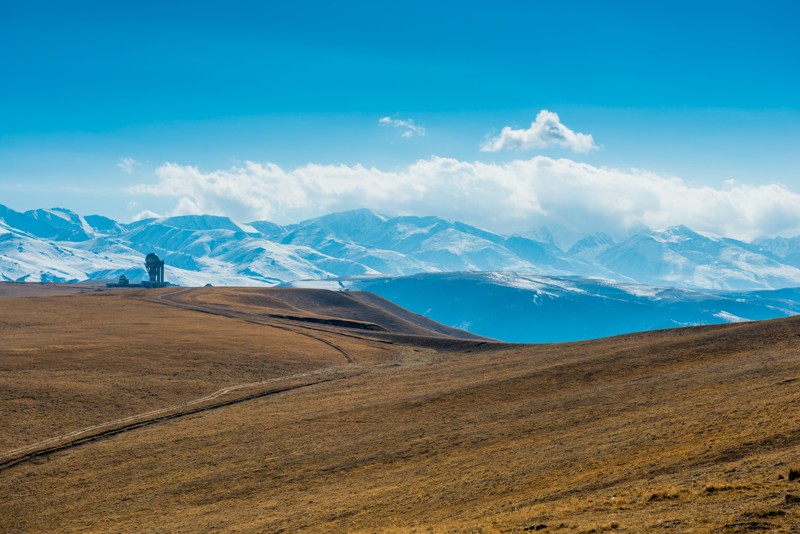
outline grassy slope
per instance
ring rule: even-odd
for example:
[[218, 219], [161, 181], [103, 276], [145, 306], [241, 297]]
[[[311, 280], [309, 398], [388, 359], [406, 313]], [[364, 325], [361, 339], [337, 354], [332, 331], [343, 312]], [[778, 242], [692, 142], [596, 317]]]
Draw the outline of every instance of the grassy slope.
[[[341, 353], [316, 339], [287, 330], [180, 309], [140, 299], [147, 293], [128, 291], [54, 297], [0, 299], [0, 418], [0, 452], [70, 430], [198, 397], [231, 385], [284, 376], [346, 363]], [[339, 344], [367, 362], [386, 353], [387, 349], [379, 345], [343, 337]]]
[[352, 327], [376, 325], [381, 329], [401, 334], [443, 336], [465, 339], [482, 340], [486, 339], [468, 332], [447, 326], [410, 312], [375, 294], [356, 291], [341, 292], [315, 289], [299, 289], [285, 288], [281, 289], [229, 288], [223, 290], [202, 288], [183, 294], [176, 295], [174, 300], [204, 306], [210, 305], [221, 309], [241, 311], [266, 316], [309, 318], [321, 320], [336, 319], [354, 323]]
[[[441, 343], [390, 346], [328, 334], [357, 354], [366, 374], [208, 412], [132, 432], [0, 472], [0, 530], [298, 531], [455, 530], [513, 531], [537, 527], [643, 532], [665, 525], [680, 531], [745, 531], [761, 527], [788, 530], [800, 521], [800, 506], [787, 502], [787, 495], [800, 495], [800, 484], [779, 479], [800, 459], [800, 319], [648, 333], [583, 343], [456, 352], [435, 350]], [[157, 375], [176, 384], [217, 375], [208, 388], [258, 372], [280, 373], [297, 366], [341, 365], [334, 350], [324, 353], [313, 339], [244, 322], [115, 297], [96, 296], [101, 316], [122, 315], [126, 305], [164, 315], [172, 333], [169, 364], [151, 363]], [[44, 395], [51, 380], [58, 395], [69, 396], [70, 386], [51, 359], [74, 354], [86, 376], [119, 377], [106, 388], [89, 394], [103, 400], [128, 373], [140, 384], [138, 371], [147, 349], [128, 337], [101, 337], [103, 349], [73, 349], [84, 329], [100, 327], [85, 323], [33, 359], [3, 350], [3, 393], [22, 375]], [[20, 349], [45, 333], [44, 319], [18, 301], [15, 321], [26, 324], [14, 345]], [[127, 402], [148, 404], [141, 397], [148, 388], [163, 396], [169, 389], [156, 379], [126, 393]], [[5, 399], [0, 416], [37, 428], [38, 411], [10, 417]], [[226, 359], [219, 359], [218, 341], [242, 329]], [[125, 411], [98, 400], [95, 416]], [[5, 442], [20, 442], [15, 432], [3, 434]], [[104, 369], [115, 346], [112, 373]], [[259, 344], [259, 335], [277, 337]], [[259, 346], [260, 357], [247, 356]]]

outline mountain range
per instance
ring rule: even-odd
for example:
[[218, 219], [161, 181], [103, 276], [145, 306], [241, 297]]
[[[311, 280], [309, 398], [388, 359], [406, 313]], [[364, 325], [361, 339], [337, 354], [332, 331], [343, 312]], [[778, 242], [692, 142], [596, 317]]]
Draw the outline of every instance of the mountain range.
[[785, 317], [800, 313], [800, 288], [773, 290], [739, 291], [694, 290], [617, 282], [595, 278], [543, 276], [510, 272], [427, 273], [398, 277], [362, 277], [293, 282], [287, 285], [298, 287], [366, 291], [377, 294], [409, 310], [439, 322], [483, 336], [511, 342], [536, 343], [584, 340], [641, 331], [700, 325], [740, 322]]
[[595, 277], [625, 283], [717, 290], [762, 290], [800, 286], [800, 238], [761, 239], [752, 243], [698, 233], [684, 226], [640, 232], [619, 241], [603, 233], [565, 237], [565, 230], [540, 228], [524, 234], [502, 235], [439, 217], [384, 216], [365, 209], [336, 213], [286, 226], [260, 220], [243, 224], [224, 216], [192, 215], [150, 219], [124, 224], [99, 215], [83, 216], [62, 208], [18, 212], [0, 204], [0, 279], [8, 281], [59, 281], [112, 280], [124, 274], [134, 282], [145, 276], [141, 258], [153, 250], [167, 262], [167, 280], [180, 285], [275, 285], [305, 279], [324, 279], [352, 276], [400, 276], [421, 273], [508, 271], [539, 275]]

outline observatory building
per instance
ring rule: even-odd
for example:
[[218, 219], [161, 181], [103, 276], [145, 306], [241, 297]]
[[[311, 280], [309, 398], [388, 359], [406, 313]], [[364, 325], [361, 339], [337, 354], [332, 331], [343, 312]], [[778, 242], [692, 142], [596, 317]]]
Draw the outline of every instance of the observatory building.
[[151, 252], [145, 257], [145, 266], [149, 277], [149, 281], [143, 281], [141, 286], [146, 287], [156, 288], [165, 286], [164, 279], [164, 270], [165, 262], [159, 258], [156, 254]]
[[138, 287], [151, 288], [169, 287], [169, 283], [164, 281], [164, 272], [165, 262], [159, 258], [157, 254], [150, 252], [145, 258], [145, 266], [149, 279], [143, 281], [139, 284], [132, 284], [124, 274], [120, 276], [118, 283], [108, 283], [106, 287], [123, 287], [134, 288]]

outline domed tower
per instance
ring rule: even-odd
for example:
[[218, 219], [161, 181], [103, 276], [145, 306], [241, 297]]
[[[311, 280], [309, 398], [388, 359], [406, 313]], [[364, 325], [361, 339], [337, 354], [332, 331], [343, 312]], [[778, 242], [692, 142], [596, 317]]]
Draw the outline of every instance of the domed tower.
[[145, 257], [145, 265], [149, 278], [149, 287], [160, 287], [164, 285], [164, 268], [165, 262], [159, 258], [156, 254], [151, 252]]

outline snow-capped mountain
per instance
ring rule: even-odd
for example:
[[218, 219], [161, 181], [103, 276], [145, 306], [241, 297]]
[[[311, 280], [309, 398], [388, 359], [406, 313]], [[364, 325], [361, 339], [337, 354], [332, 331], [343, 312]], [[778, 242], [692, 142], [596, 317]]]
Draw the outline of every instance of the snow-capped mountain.
[[589, 261], [595, 261], [598, 256], [614, 245], [614, 241], [612, 237], [607, 234], [600, 232], [589, 234], [583, 237], [571, 246], [568, 251], [568, 254], [573, 257]]
[[610, 246], [596, 257], [597, 261], [609, 270], [639, 282], [678, 287], [720, 289], [764, 289], [797, 286], [800, 269], [782, 262], [779, 258], [764, 248], [733, 239], [699, 234], [684, 226], [677, 226], [662, 230], [655, 230], [639, 233], [621, 242]]
[[571, 229], [559, 224], [542, 226], [526, 232], [519, 233], [518, 235], [536, 241], [551, 244], [563, 250], [567, 250], [583, 237], [583, 235]]
[[329, 215], [297, 224], [280, 242], [286, 244], [305, 245], [325, 253], [354, 260], [369, 266], [379, 272], [403, 274], [415, 272], [461, 270], [482, 270], [523, 263], [502, 245], [503, 237], [460, 223], [455, 223], [436, 217], [384, 217], [363, 209]]
[[793, 237], [784, 237], [764, 238], [758, 239], [753, 243], [776, 255], [783, 262], [796, 267], [800, 267], [800, 235]]
[[670, 288], [577, 277], [549, 277], [509, 272], [462, 273], [428, 273], [402, 277], [349, 278], [324, 281], [300, 281], [289, 284], [294, 287], [319, 287], [337, 290], [349, 289], [373, 292], [406, 308], [436, 321], [484, 336], [514, 342], [556, 342], [581, 340], [647, 330], [706, 324], [715, 324], [782, 317], [800, 313], [800, 289], [741, 292], [702, 291]]
[[617, 243], [608, 235], [597, 233], [577, 238], [561, 227], [553, 231], [541, 228], [532, 233], [505, 236], [439, 217], [387, 217], [365, 209], [336, 213], [290, 225], [258, 220], [245, 224], [220, 216], [198, 215], [148, 219], [125, 225], [98, 215], [83, 216], [64, 209], [40, 209], [21, 213], [0, 205], [0, 280], [79, 281], [90, 279], [113, 279], [123, 274], [135, 282], [144, 276], [142, 256], [154, 251], [167, 262], [167, 280], [179, 284], [275, 285], [294, 280], [462, 271], [514, 271], [541, 275], [599, 277], [621, 282], [697, 288], [734, 289], [766, 289], [800, 286], [800, 268], [791, 263], [798, 246], [774, 242], [755, 244], [699, 234], [683, 227], [641, 232]]

